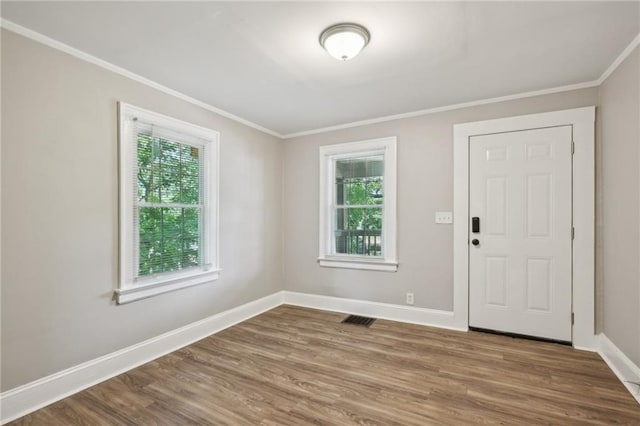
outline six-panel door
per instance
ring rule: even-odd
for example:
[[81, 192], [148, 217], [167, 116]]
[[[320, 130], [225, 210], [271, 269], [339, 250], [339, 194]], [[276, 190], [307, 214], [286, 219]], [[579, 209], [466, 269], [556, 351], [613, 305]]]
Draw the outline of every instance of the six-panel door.
[[477, 245], [469, 244], [469, 316], [469, 326], [566, 341], [571, 341], [572, 272], [571, 267], [572, 233], [572, 165], [571, 152], [572, 126], [564, 126], [470, 137], [470, 218], [477, 217], [480, 223], [479, 232], [474, 233], [469, 222], [469, 241], [476, 240]]

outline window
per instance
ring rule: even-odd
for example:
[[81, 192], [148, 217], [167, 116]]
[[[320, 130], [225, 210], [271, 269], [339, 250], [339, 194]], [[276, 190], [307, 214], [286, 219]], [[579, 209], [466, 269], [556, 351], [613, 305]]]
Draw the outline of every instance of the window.
[[124, 303], [189, 286], [212, 281], [218, 277], [218, 142], [219, 136], [217, 132], [125, 104], [120, 102], [120, 281], [116, 296], [118, 303]]
[[319, 262], [321, 266], [389, 271], [397, 271], [396, 246], [396, 137], [387, 138], [320, 147], [320, 247]]

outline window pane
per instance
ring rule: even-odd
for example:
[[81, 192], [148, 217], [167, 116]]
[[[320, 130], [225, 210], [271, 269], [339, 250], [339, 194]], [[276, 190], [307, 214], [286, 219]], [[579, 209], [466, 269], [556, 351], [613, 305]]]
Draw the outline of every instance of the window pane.
[[180, 158], [181, 150], [180, 148], [182, 144], [162, 138], [159, 138], [160, 148], [160, 160], [163, 166], [173, 167], [177, 168], [180, 164]]
[[181, 173], [179, 166], [171, 166], [163, 163], [161, 170], [161, 183], [160, 200], [164, 203], [179, 203], [181, 199]]
[[138, 275], [142, 276], [161, 272], [162, 258], [162, 235], [160, 231], [162, 220], [162, 211], [158, 208], [141, 208], [139, 211], [139, 262]]
[[181, 260], [183, 269], [184, 268], [200, 265], [199, 256], [199, 238], [188, 238], [183, 240], [182, 256]]
[[383, 202], [383, 156], [366, 157], [336, 160], [335, 169], [335, 192], [337, 205], [381, 205]]
[[181, 195], [180, 202], [184, 204], [200, 204], [200, 188], [199, 171], [197, 168], [194, 174], [188, 173], [184, 173], [184, 169], [181, 179]]
[[188, 208], [139, 207], [139, 262], [138, 275], [141, 276], [179, 270], [201, 264], [200, 221], [200, 211], [198, 207]]
[[336, 227], [334, 231], [336, 254], [364, 255], [365, 256], [382, 256], [381, 232], [382, 234], [382, 208], [375, 207], [369, 208], [347, 208], [336, 208], [335, 213], [335, 223]]
[[181, 202], [187, 204], [196, 204], [200, 202], [200, 170], [201, 166], [200, 157], [200, 150], [195, 147], [187, 145], [182, 145], [181, 148], [182, 185], [181, 192]]
[[182, 152], [181, 157], [181, 163], [185, 174], [196, 175], [196, 177], [199, 173], [200, 167], [200, 152], [198, 148], [188, 145], [181, 145]]
[[154, 144], [153, 139], [148, 135], [140, 133], [137, 138], [137, 157], [138, 161], [137, 168], [137, 178], [138, 200], [146, 202], [158, 202], [160, 199], [160, 170], [158, 154], [158, 144]]
[[193, 204], [200, 204], [200, 148], [161, 138], [154, 138], [149, 135], [141, 133], [138, 137], [138, 172], [137, 177], [138, 201], [151, 202]]

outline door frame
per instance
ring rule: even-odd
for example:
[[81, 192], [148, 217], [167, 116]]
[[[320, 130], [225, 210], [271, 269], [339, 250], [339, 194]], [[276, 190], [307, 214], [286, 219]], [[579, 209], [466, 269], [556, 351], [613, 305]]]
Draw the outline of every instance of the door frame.
[[572, 188], [573, 198], [572, 221], [575, 232], [572, 257], [572, 310], [575, 319], [572, 329], [572, 343], [575, 348], [589, 350], [596, 350], [595, 328], [595, 106], [459, 124], [454, 125], [454, 141], [453, 145], [454, 163], [454, 214], [453, 227], [454, 273], [453, 322], [456, 327], [468, 329], [469, 319], [469, 143], [472, 136], [568, 125], [572, 126], [574, 149], [572, 175]]

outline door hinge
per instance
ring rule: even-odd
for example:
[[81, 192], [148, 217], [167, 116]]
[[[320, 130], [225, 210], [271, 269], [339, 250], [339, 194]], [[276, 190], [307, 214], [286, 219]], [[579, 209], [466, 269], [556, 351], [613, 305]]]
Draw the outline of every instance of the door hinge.
[[575, 238], [575, 229], [576, 228], [572, 227], [571, 234], [571, 239], [574, 240]]
[[571, 325], [574, 325], [575, 323], [575, 313], [572, 312], [571, 315]]
[[576, 142], [572, 141], [571, 146], [571, 154], [574, 155], [575, 153], [575, 143]]

